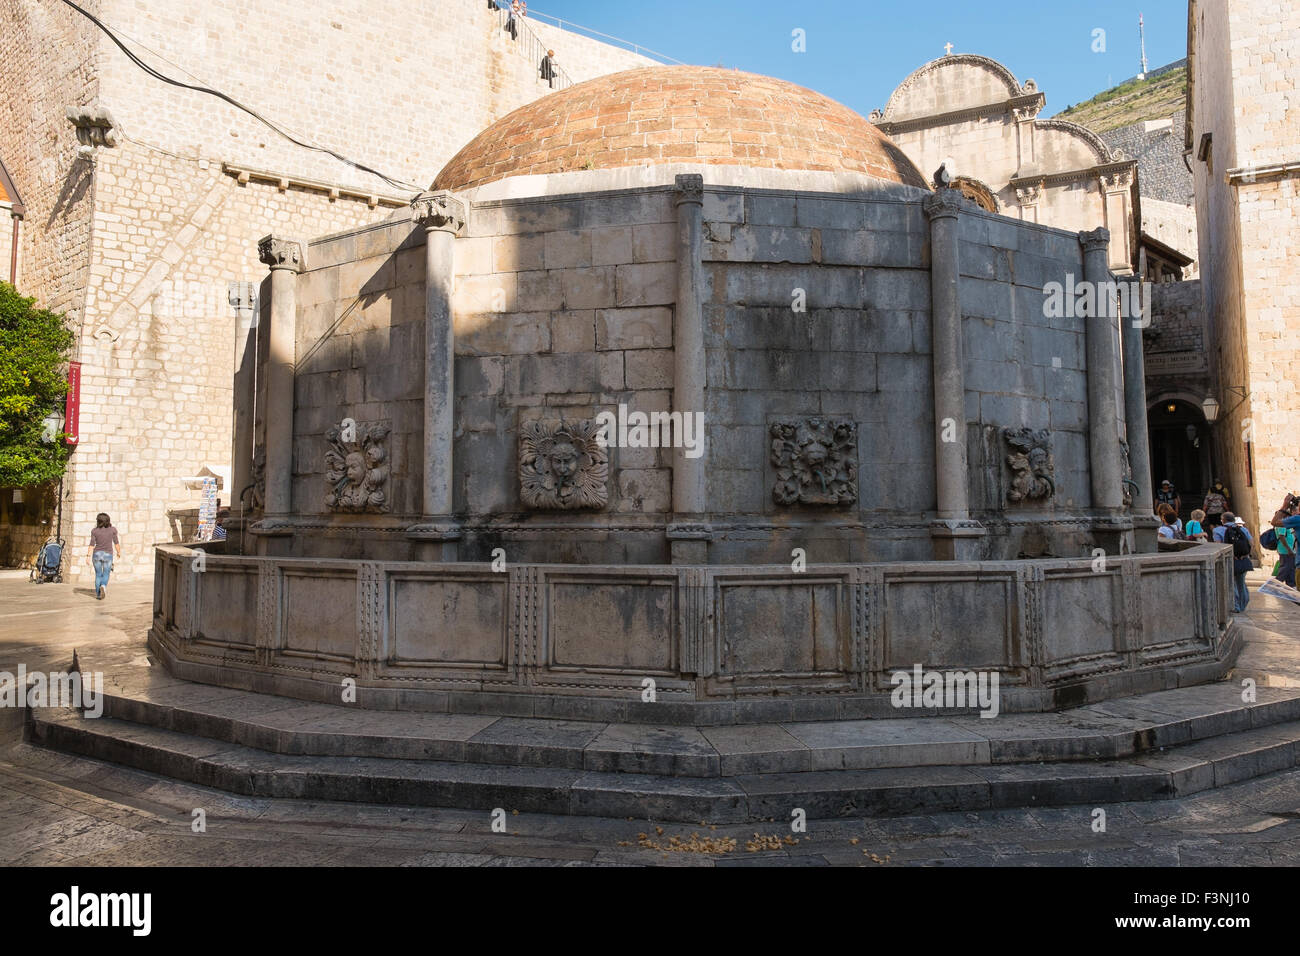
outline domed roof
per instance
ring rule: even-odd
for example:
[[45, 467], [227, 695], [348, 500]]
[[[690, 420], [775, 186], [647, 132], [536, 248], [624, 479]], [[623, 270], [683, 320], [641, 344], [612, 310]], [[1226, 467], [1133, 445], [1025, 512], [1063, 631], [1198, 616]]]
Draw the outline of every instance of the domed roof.
[[668, 66], [637, 69], [600, 77], [544, 97], [505, 116], [483, 131], [453, 157], [431, 186], [436, 190], [461, 190], [516, 176], [663, 164], [717, 165], [804, 171], [853, 172], [893, 183], [929, 188], [923, 176], [894, 143], [858, 113], [820, 94], [778, 79], [718, 68]]

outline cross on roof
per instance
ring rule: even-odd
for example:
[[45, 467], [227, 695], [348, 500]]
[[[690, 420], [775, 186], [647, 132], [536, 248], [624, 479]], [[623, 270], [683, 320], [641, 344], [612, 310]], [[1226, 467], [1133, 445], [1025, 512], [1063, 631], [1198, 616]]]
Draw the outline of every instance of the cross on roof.
[[954, 45], [950, 42], [945, 44], [945, 55], [950, 55]]

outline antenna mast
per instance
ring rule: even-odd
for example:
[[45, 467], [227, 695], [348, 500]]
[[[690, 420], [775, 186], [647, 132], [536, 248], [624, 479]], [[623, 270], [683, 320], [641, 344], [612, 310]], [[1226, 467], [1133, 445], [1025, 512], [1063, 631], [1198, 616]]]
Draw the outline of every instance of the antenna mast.
[[1148, 63], [1145, 51], [1145, 41], [1144, 22], [1143, 15], [1139, 12], [1139, 27], [1141, 54], [1141, 69], [1137, 79], [1144, 80], [1148, 71]]

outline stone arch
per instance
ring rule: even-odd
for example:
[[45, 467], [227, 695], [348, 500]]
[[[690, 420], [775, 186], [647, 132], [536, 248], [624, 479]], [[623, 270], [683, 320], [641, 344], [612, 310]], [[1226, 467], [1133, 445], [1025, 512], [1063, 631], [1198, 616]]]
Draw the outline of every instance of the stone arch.
[[961, 191], [964, 196], [986, 211], [998, 214], [1000, 205], [994, 192], [986, 183], [971, 177], [963, 176], [956, 176], [950, 184]]
[[1022, 85], [1006, 66], [990, 58], [974, 54], [954, 54], [932, 60], [911, 73], [893, 92], [885, 108], [879, 116], [873, 115], [872, 120], [885, 121], [896, 119], [910, 93], [931, 74], [941, 69], [951, 69], [965, 67], [986, 72], [1005, 88], [1006, 94], [1004, 99], [1038, 91], [1033, 79]]

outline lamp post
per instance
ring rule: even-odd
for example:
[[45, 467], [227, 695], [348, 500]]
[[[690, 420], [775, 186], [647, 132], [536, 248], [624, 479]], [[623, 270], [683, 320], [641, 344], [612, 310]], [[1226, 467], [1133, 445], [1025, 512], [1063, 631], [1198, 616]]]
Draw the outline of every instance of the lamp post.
[[[63, 430], [65, 418], [61, 411], [56, 406], [42, 419], [43, 429], [40, 441], [45, 444], [54, 444]], [[57, 493], [58, 497], [56, 508], [56, 541], [61, 539], [62, 476], [59, 478]]]

